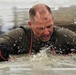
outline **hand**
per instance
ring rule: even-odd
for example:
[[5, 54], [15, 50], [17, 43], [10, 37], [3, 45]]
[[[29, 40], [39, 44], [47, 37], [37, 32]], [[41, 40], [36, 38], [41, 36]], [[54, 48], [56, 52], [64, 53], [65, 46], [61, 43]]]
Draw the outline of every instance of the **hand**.
[[8, 61], [10, 48], [6, 43], [2, 43], [0, 46], [0, 61]]

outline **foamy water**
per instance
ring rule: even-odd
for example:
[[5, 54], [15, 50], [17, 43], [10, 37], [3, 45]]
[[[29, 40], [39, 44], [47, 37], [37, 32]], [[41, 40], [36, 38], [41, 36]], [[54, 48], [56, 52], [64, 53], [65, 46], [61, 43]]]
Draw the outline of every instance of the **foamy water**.
[[0, 62], [0, 75], [52, 75], [50, 74], [55, 75], [61, 75], [62, 72], [62, 75], [66, 75], [64, 74], [71, 75], [75, 75], [76, 73], [76, 56], [75, 54], [71, 54], [70, 56], [65, 57], [62, 55], [55, 55], [51, 53], [48, 53], [46, 49], [44, 50], [43, 50], [39, 53], [36, 55], [30, 55], [29, 57], [26, 55], [25, 54], [21, 55], [11, 55], [9, 61], [7, 62], [8, 61], [4, 62]]

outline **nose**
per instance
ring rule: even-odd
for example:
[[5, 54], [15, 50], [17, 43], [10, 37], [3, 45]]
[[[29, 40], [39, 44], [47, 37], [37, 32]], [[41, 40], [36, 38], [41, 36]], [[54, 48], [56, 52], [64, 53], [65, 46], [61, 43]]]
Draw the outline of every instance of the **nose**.
[[48, 35], [46, 34], [49, 34], [49, 30], [46, 28], [45, 27], [44, 34]]

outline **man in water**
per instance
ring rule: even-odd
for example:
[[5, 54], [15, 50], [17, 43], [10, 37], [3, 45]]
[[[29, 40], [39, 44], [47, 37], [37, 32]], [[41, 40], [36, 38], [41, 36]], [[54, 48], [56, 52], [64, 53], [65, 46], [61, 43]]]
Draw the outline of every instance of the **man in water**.
[[36, 53], [40, 51], [42, 47], [46, 47], [44, 46], [49, 47], [50, 45], [50, 49], [51, 51], [54, 50], [54, 52], [61, 54], [66, 54], [70, 52], [71, 52], [76, 49], [76, 33], [68, 29], [66, 29], [55, 26], [54, 25], [53, 19], [54, 19], [50, 8], [47, 5], [43, 4], [36, 4], [38, 5], [34, 5], [31, 9], [30, 7], [29, 14], [30, 19], [28, 23], [29, 27], [29, 28], [22, 27], [18, 28], [15, 29], [11, 31], [5, 35], [2, 35], [0, 38], [0, 60], [8, 60], [9, 56], [9, 54], [20, 54], [24, 53], [31, 54], [32, 52]]

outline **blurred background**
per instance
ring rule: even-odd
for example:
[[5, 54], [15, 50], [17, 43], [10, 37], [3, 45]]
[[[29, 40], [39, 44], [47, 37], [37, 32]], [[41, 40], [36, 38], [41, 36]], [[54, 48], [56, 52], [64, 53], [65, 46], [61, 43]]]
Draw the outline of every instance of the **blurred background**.
[[27, 21], [28, 23], [29, 17], [28, 12], [30, 8], [31, 7], [36, 4], [42, 3], [48, 5], [52, 10], [54, 17], [54, 21], [55, 25], [61, 26], [62, 27], [66, 27], [76, 32], [76, 0], [27, 0], [29, 1], [25, 0], [0, 0], [0, 34], [6, 33], [6, 32], [10, 31], [10, 30], [18, 27], [22, 25], [22, 26], [26, 26], [26, 27], [28, 26]]

